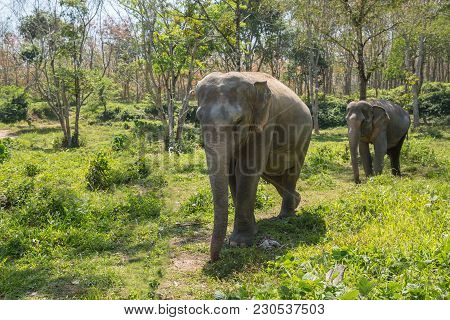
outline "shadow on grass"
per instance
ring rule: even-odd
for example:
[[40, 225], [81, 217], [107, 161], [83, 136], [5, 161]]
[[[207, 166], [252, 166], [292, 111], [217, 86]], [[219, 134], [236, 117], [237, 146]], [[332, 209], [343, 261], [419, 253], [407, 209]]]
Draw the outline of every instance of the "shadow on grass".
[[320, 133], [322, 134], [312, 136], [312, 142], [339, 142], [348, 141], [348, 138], [346, 134], [332, 133]]
[[[248, 248], [234, 248], [227, 246], [222, 250], [222, 257], [218, 262], [207, 264], [202, 271], [207, 275], [223, 279], [243, 271], [250, 266], [253, 268], [286, 253], [287, 251], [300, 245], [314, 245], [320, 242], [326, 233], [326, 227], [325, 222], [322, 217], [314, 213], [303, 211], [298, 215], [284, 219], [264, 219], [257, 222], [258, 230], [255, 241], [255, 246]], [[264, 239], [270, 239], [278, 241], [282, 247], [267, 250], [263, 249], [258, 246]]]
[[21, 135], [29, 133], [44, 134], [52, 133], [61, 131], [61, 128], [58, 126], [53, 126], [51, 127], [33, 127], [25, 128], [18, 130], [13, 133], [16, 135]]
[[38, 267], [23, 269], [24, 268], [19, 269], [14, 265], [7, 266], [4, 266], [0, 271], [0, 299], [23, 299], [28, 296], [32, 297], [31, 294], [46, 285], [51, 273], [51, 268]]

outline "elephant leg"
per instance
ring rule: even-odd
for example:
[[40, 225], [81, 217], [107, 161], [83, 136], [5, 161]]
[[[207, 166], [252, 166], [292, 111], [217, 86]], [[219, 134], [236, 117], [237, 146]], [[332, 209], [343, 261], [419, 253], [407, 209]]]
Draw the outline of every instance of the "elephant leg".
[[236, 176], [236, 186], [237, 188], [235, 198], [235, 213], [234, 228], [230, 238], [230, 245], [235, 246], [248, 246], [252, 245], [254, 236], [257, 231], [254, 212], [257, 188], [259, 177], [251, 175], [243, 175], [238, 173]]
[[236, 163], [233, 161], [231, 161], [230, 166], [230, 167], [229, 186], [231, 195], [232, 195], [233, 202], [234, 206], [236, 202], [236, 178], [235, 167]]
[[400, 176], [401, 175], [400, 168], [400, 154], [403, 143], [406, 136], [406, 135], [401, 138], [401, 139], [398, 144], [394, 147], [387, 150], [388, 155], [390, 159], [391, 166], [391, 170], [392, 174], [396, 176]]
[[296, 183], [298, 179], [299, 173], [293, 174], [285, 173], [283, 181], [284, 182], [283, 186], [282, 203], [280, 212], [278, 216], [279, 218], [283, 218], [295, 215], [295, 210], [300, 203], [301, 198], [299, 193], [296, 190]]
[[300, 203], [301, 198], [299, 193], [296, 190], [296, 183], [298, 179], [299, 174], [289, 174], [287, 169], [285, 174], [278, 176], [264, 176], [264, 179], [270, 183], [275, 187], [282, 198], [282, 203], [280, 212], [278, 216], [280, 218], [282, 218], [295, 215], [295, 210]]
[[385, 132], [378, 134], [377, 138], [374, 143], [375, 156], [374, 159], [374, 171], [376, 175], [381, 174], [383, 170], [384, 162], [384, 156], [386, 155], [387, 151], [387, 145], [386, 134]]
[[364, 142], [360, 142], [359, 145], [360, 156], [364, 169], [366, 177], [373, 176], [372, 159], [370, 151], [369, 144]]

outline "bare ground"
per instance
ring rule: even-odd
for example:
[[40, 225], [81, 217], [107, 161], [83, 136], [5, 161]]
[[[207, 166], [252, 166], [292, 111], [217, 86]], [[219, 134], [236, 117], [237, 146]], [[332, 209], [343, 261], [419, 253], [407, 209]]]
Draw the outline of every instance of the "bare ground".
[[14, 133], [12, 131], [8, 130], [0, 130], [0, 139], [5, 138], [10, 138], [15, 137]]

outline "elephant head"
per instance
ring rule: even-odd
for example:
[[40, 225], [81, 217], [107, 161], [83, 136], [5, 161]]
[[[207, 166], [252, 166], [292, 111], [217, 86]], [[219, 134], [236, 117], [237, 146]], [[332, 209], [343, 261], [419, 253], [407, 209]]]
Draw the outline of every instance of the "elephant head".
[[350, 147], [351, 160], [355, 183], [360, 183], [358, 161], [358, 147], [361, 142], [366, 143], [373, 143], [380, 131], [384, 129], [389, 117], [388, 113], [379, 105], [374, 101], [365, 101], [354, 101], [349, 103], [347, 107], [347, 113], [346, 117], [348, 128], [348, 135]]
[[199, 82], [196, 89], [198, 104], [197, 117], [201, 125], [202, 132], [214, 204], [214, 224], [211, 242], [211, 261], [217, 260], [225, 238], [228, 220], [228, 177], [231, 172], [232, 158], [241, 144], [248, 136], [251, 131], [262, 131], [268, 122], [271, 103], [271, 93], [266, 81], [262, 82], [252, 82], [241, 77], [225, 75], [220, 73], [212, 73]]

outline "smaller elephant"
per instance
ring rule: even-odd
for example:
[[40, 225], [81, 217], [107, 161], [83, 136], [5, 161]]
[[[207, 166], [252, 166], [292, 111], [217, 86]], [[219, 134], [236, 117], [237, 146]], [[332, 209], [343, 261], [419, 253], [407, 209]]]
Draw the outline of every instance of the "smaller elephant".
[[[383, 169], [384, 157], [387, 153], [390, 158], [392, 174], [396, 175], [400, 175], [400, 151], [410, 125], [410, 118], [408, 112], [403, 109], [399, 106], [387, 100], [351, 101], [347, 107], [347, 114], [346, 118], [348, 126], [348, 135], [350, 147], [352, 167], [354, 175], [354, 179], [355, 183], [360, 183], [358, 160], [358, 147], [366, 176], [368, 177], [374, 174], [381, 174]], [[375, 156], [372, 166], [372, 158], [369, 147], [369, 143], [374, 145]]]

